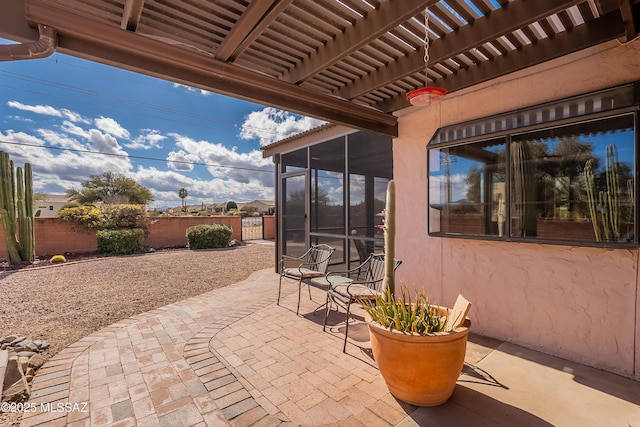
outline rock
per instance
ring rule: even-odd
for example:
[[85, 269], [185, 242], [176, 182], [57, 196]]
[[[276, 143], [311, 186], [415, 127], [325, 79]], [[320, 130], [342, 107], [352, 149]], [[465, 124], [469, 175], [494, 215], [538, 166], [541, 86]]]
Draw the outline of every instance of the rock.
[[42, 351], [48, 348], [50, 344], [45, 340], [35, 340], [34, 339], [33, 344], [37, 346], [38, 350]]
[[11, 346], [14, 346], [19, 343], [27, 339], [23, 336], [18, 336], [12, 341], [10, 343]]
[[38, 353], [31, 351], [21, 351], [16, 353], [16, 356], [21, 357], [28, 358], [33, 356]]
[[21, 379], [21, 373], [18, 367], [18, 357], [14, 356], [8, 359], [5, 375], [3, 382], [4, 389], [6, 389], [17, 381]]
[[30, 395], [29, 385], [28, 385], [27, 381], [21, 378], [4, 390], [2, 396], [2, 401], [15, 402], [24, 401], [28, 399]]
[[22, 375], [25, 373], [28, 367], [28, 364], [29, 358], [33, 355], [29, 356], [22, 356], [18, 354], [18, 366]]
[[15, 347], [15, 351], [18, 352], [26, 351], [37, 352], [38, 350], [38, 346], [34, 343], [27, 339], [19, 343]]
[[47, 359], [39, 354], [35, 354], [29, 358], [28, 366], [34, 369], [35, 370], [39, 369], [45, 362]]
[[0, 344], [10, 343], [19, 337], [19, 335], [10, 335], [0, 338]]

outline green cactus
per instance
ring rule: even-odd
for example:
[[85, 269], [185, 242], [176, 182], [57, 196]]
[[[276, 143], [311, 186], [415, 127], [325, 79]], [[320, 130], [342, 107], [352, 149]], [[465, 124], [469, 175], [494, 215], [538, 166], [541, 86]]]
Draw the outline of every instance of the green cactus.
[[[596, 241], [616, 241], [620, 240], [621, 210], [619, 196], [619, 176], [617, 156], [617, 151], [614, 144], [609, 144], [606, 148], [606, 161], [605, 165], [606, 191], [599, 191], [596, 198], [594, 173], [593, 170], [593, 159], [587, 160], [583, 173], [584, 176], [590, 215], [595, 236]], [[632, 196], [633, 192], [628, 193]]]
[[386, 203], [383, 229], [384, 233], [385, 259], [385, 270], [383, 284], [383, 289], [387, 290], [388, 294], [395, 295], [395, 282], [394, 278], [395, 258], [395, 184], [393, 180], [390, 180], [387, 187]]
[[532, 237], [537, 235], [537, 213], [535, 203], [535, 173], [532, 160], [533, 158], [529, 144], [523, 141], [517, 141], [512, 144], [511, 153], [513, 169], [513, 196], [515, 204], [514, 215], [518, 220], [517, 230], [520, 237]]
[[35, 258], [35, 248], [34, 243], [35, 239], [33, 201], [32, 169], [29, 163], [25, 164], [23, 176], [23, 169], [18, 167], [14, 173], [14, 165], [8, 154], [0, 151], [0, 218], [4, 232], [8, 263], [12, 265], [28, 262], [32, 262]]

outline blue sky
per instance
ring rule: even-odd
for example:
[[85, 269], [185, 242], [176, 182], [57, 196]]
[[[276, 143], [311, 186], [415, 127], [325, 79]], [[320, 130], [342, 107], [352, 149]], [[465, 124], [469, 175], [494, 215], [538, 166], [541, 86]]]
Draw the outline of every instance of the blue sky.
[[[178, 190], [183, 187], [188, 190], [187, 204], [274, 199], [274, 176], [272, 159], [263, 159], [259, 147], [322, 124], [317, 120], [207, 92], [60, 54], [55, 53], [48, 58], [35, 60], [0, 62], [0, 150], [8, 152], [18, 167], [29, 161], [34, 169], [34, 191], [47, 194], [64, 194], [67, 189], [77, 187], [90, 176], [109, 171], [125, 174], [151, 190], [155, 199], [149, 207], [180, 206]], [[0, 38], [0, 44], [11, 43]]]

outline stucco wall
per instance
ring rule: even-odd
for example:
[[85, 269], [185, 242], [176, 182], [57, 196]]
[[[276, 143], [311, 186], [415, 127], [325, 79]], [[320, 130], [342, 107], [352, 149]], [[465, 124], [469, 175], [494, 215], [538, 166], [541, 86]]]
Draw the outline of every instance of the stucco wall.
[[[37, 256], [50, 256], [55, 254], [74, 253], [88, 253], [97, 251], [97, 240], [96, 233], [85, 233], [73, 231], [68, 223], [63, 222], [55, 218], [35, 218], [35, 250]], [[187, 242], [186, 235], [186, 229], [191, 226], [202, 224], [210, 224], [215, 223], [228, 225], [233, 228], [232, 239], [240, 240], [241, 230], [241, 217], [212, 216], [210, 217], [168, 217], [152, 218], [149, 227], [149, 233], [145, 240], [145, 245], [157, 248], [186, 246]], [[5, 260], [7, 255], [3, 230], [0, 225], [0, 259]]]
[[614, 42], [591, 49], [452, 94], [438, 104], [421, 109], [413, 107], [400, 113], [399, 137], [394, 140], [394, 174], [397, 186], [397, 255], [404, 263], [397, 273], [398, 283], [417, 288], [425, 287], [435, 300], [447, 305], [452, 305], [459, 292], [474, 303], [470, 316], [476, 332], [506, 340], [585, 364], [640, 379], [640, 301], [638, 281], [638, 250], [616, 250], [522, 243], [492, 242], [463, 239], [429, 237], [427, 233], [427, 206], [426, 145], [437, 128], [640, 79], [640, 40], [624, 45]]

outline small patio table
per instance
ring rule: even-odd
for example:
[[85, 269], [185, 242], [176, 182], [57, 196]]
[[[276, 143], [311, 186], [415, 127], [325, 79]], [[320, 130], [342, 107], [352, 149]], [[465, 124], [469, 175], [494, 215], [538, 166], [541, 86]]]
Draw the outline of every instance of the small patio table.
[[[332, 284], [335, 285], [341, 284], [348, 285], [352, 283], [353, 279], [343, 276], [331, 276], [331, 283], [326, 279], [326, 275], [321, 277], [311, 279], [311, 283], [320, 287], [322, 287], [328, 290]], [[318, 310], [327, 305], [326, 301], [314, 310], [314, 315]]]

